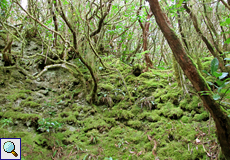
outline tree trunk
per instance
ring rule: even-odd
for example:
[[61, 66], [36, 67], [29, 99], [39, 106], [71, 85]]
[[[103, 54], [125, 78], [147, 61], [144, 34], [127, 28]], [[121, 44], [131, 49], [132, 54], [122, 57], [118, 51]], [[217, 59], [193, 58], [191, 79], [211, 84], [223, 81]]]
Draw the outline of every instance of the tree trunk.
[[201, 95], [201, 91], [211, 91], [205, 80], [201, 75], [199, 71], [196, 67], [194, 63], [188, 56], [184, 48], [183, 47], [181, 42], [174, 32], [170, 27], [171, 25], [167, 18], [167, 17], [162, 11], [159, 4], [158, 0], [148, 0], [150, 4], [150, 6], [155, 17], [156, 21], [164, 35], [172, 51], [175, 58], [180, 65], [185, 74], [189, 79], [203, 101], [204, 105], [211, 114], [215, 122], [216, 126], [218, 139], [222, 149], [223, 154], [224, 154], [227, 159], [230, 159], [230, 120], [227, 115], [227, 114], [221, 106], [212, 99], [211, 95]]
[[[4, 66], [9, 66], [13, 65], [11, 57], [11, 48], [13, 40], [14, 39], [8, 36], [6, 40], [6, 45], [2, 52], [3, 54]], [[7, 51], [8, 49], [8, 53], [6, 53]]]
[[[147, 51], [148, 47], [148, 43], [149, 29], [150, 24], [149, 19], [154, 15], [151, 13], [146, 13], [148, 14], [147, 17], [145, 24], [143, 25], [140, 19], [138, 19], [140, 25], [142, 29], [143, 35], [143, 50], [146, 51]], [[150, 58], [149, 53], [145, 53], [145, 59], [147, 68], [145, 69], [147, 72], [148, 68], [153, 68], [153, 64]], [[139, 13], [142, 8], [142, 0], [140, 2], [140, 6], [138, 11], [137, 14], [139, 17]]]
[[198, 34], [206, 45], [209, 50], [211, 54], [219, 60], [219, 65], [222, 72], [227, 72], [228, 70], [225, 66], [223, 59], [225, 57], [221, 57], [221, 53], [217, 53], [214, 49], [214, 48], [207, 38], [204, 35], [198, 25], [198, 21], [195, 15], [187, 5], [187, 2], [186, 4], [185, 2], [184, 7], [186, 11], [190, 16], [193, 23], [195, 29]]

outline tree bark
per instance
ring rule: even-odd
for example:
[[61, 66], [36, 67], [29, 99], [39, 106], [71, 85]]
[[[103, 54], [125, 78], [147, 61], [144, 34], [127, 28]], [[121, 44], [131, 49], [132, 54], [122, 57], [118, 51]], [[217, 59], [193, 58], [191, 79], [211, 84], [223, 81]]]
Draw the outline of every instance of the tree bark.
[[[149, 28], [150, 24], [149, 19], [154, 15], [151, 13], [147, 13], [147, 18], [145, 23], [144, 26], [139, 18], [138, 21], [142, 29], [143, 37], [143, 50], [146, 51], [147, 51], [148, 47], [148, 42]], [[148, 68], [153, 68], [153, 64], [150, 58], [149, 53], [145, 53], [145, 60], [147, 68], [145, 69], [147, 72]], [[139, 12], [141, 11], [142, 7], [142, 0], [140, 0], [140, 6], [138, 11], [137, 12], [137, 16], [139, 16]]]
[[[53, 18], [53, 22], [55, 27], [55, 31], [58, 32], [58, 26], [57, 17], [53, 9], [53, 4], [54, 2], [50, 0], [48, 0], [48, 2], [50, 9], [51, 14]], [[53, 47], [54, 46], [55, 47], [57, 43], [57, 33], [54, 33]]]
[[172, 51], [175, 58], [181, 67], [185, 74], [189, 79], [198, 93], [202, 100], [206, 108], [211, 114], [215, 122], [216, 126], [218, 139], [222, 149], [223, 154], [224, 154], [227, 159], [230, 159], [230, 119], [229, 119], [227, 114], [221, 106], [212, 98], [210, 94], [208, 95], [203, 95], [202, 96], [201, 91], [211, 92], [211, 91], [205, 80], [201, 75], [199, 71], [194, 63], [187, 54], [184, 48], [183, 47], [181, 42], [174, 32], [169, 21], [167, 20], [167, 16], [163, 13], [160, 7], [158, 0], [148, 0], [150, 4], [150, 6], [155, 17], [156, 21], [164, 35]]

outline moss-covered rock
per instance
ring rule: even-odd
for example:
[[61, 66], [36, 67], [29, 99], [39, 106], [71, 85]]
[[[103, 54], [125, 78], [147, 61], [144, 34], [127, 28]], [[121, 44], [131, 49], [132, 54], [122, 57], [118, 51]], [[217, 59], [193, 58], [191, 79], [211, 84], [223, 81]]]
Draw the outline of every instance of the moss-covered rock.
[[142, 123], [140, 121], [136, 120], [129, 120], [127, 123], [127, 125], [133, 128], [134, 128], [138, 129], [142, 127]]
[[182, 122], [185, 123], [191, 123], [192, 121], [192, 117], [183, 116], [181, 119]]
[[37, 108], [41, 107], [41, 104], [39, 104], [33, 101], [23, 101], [22, 104], [23, 107], [26, 107]]
[[200, 121], [199, 122], [208, 120], [209, 118], [209, 114], [206, 112], [204, 112], [200, 114], [195, 114], [194, 118], [192, 118], [196, 121]]

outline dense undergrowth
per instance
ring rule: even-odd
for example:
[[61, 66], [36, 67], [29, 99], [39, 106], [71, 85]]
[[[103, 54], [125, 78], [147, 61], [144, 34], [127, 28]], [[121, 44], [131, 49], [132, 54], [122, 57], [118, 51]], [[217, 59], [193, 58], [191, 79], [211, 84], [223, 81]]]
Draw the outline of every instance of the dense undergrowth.
[[[187, 94], [178, 86], [173, 74], [173, 70], [150, 70], [136, 77], [132, 72], [132, 67], [130, 67], [114, 57], [105, 60], [109, 62], [121, 72], [127, 84], [128, 90], [133, 98], [129, 99], [123, 81], [116, 72], [111, 72], [99, 67], [100, 68], [98, 96], [97, 104], [93, 105], [89, 105], [86, 100], [86, 97], [82, 97], [81, 86], [69, 73], [63, 70], [51, 70], [38, 79], [33, 81], [26, 77], [21, 73], [16, 70], [6, 70], [0, 67], [0, 105], [1, 103], [0, 118], [1, 125], [0, 132], [3, 138], [22, 138], [22, 159], [28, 160], [33, 159], [117, 159], [128, 159], [132, 160], [139, 159], [145, 160], [158, 159], [171, 159], [176, 160], [181, 159], [192, 160], [217, 158], [221, 159], [220, 148], [215, 133], [215, 125], [209, 114], [204, 108], [201, 101], [198, 96], [194, 91], [191, 85], [187, 84], [190, 92]], [[87, 70], [83, 68], [83, 73], [87, 80], [87, 88], [91, 88], [90, 82], [92, 81]], [[204, 64], [210, 64], [210, 60], [204, 59]]]

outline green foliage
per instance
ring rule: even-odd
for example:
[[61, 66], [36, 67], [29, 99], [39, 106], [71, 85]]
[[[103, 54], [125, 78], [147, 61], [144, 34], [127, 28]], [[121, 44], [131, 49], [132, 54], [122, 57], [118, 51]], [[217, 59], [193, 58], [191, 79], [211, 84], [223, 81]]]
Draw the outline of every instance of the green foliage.
[[4, 126], [8, 126], [13, 123], [11, 118], [7, 119], [6, 118], [1, 120], [0, 121], [1, 125], [2, 123], [2, 129]]
[[42, 118], [42, 119], [38, 121], [39, 126], [37, 130], [44, 130], [49, 133], [50, 131], [51, 128], [55, 133], [55, 130], [61, 127], [62, 125], [62, 124], [56, 121], [53, 121], [49, 118], [45, 118], [47, 119]]
[[[220, 23], [220, 26], [224, 26], [229, 27], [230, 22], [230, 18], [226, 18], [225, 21]], [[225, 43], [229, 44], [230, 42], [230, 38], [229, 38], [223, 43]], [[229, 31], [226, 32], [229, 33]]]
[[0, 14], [1, 16], [5, 16], [6, 12], [7, 8], [8, 10], [9, 5], [9, 1], [7, 0], [1, 0], [0, 3], [0, 7], [1, 9]]
[[217, 58], [214, 58], [211, 62], [211, 74], [214, 75], [215, 71], [216, 73], [219, 65], [219, 62]]
[[[213, 99], [217, 101], [217, 99], [222, 106], [224, 104], [222, 103], [229, 105], [229, 103], [221, 101], [225, 98], [230, 98], [229, 93], [230, 95], [230, 89], [229, 85], [230, 81], [230, 78], [225, 78], [229, 75], [228, 74], [227, 72], [218, 72], [218, 70], [219, 62], [217, 58], [214, 58], [211, 62], [211, 74], [210, 74], [205, 70], [202, 71], [208, 75], [208, 76], [212, 76], [214, 79], [214, 81], [210, 81], [206, 82], [211, 86], [215, 86], [213, 87], [217, 88], [216, 93], [215, 91], [212, 95]], [[207, 95], [212, 93], [208, 92], [204, 92], [206, 91], [202, 92], [201, 91], [202, 95]], [[226, 60], [228, 60], [227, 58]]]
[[[55, 102], [52, 96], [51, 97], [49, 100], [51, 101], [49, 102], [44, 101], [45, 105], [51, 109], [55, 107], [63, 101], [61, 99], [60, 101], [55, 103]], [[56, 111], [49, 111], [47, 112], [51, 117], [52, 115], [52, 117], [56, 115]]]

